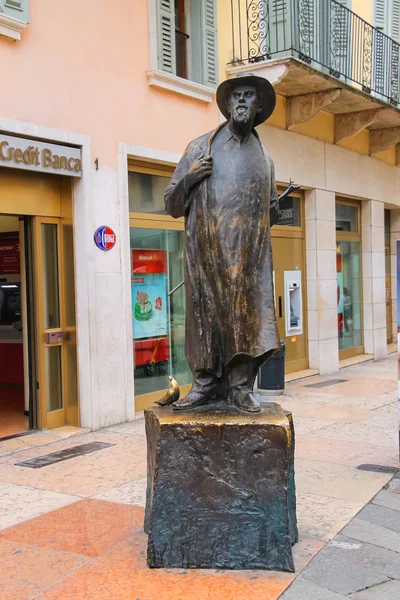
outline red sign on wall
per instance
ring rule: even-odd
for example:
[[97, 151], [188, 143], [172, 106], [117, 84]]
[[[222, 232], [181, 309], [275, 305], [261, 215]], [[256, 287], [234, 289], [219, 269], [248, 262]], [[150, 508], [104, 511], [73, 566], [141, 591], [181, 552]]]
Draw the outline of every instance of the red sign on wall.
[[162, 250], [132, 250], [132, 275], [145, 274], [166, 273], [166, 251]]
[[20, 274], [20, 255], [19, 232], [2, 232], [0, 235], [0, 275]]

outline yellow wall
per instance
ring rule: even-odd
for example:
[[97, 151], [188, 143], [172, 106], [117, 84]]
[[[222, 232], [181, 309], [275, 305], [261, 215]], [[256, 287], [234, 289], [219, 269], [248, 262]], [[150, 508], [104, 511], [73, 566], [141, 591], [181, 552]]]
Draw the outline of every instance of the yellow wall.
[[286, 98], [277, 94], [275, 110], [270, 118], [269, 117], [268, 123], [269, 125], [283, 129], [286, 129]]
[[372, 23], [372, 4], [373, 0], [352, 0], [352, 11], [359, 15], [362, 18], [369, 23]]
[[369, 130], [363, 130], [358, 134], [352, 137], [344, 139], [336, 144], [339, 146], [353, 151], [362, 154], [369, 155]]
[[393, 166], [396, 166], [396, 148], [392, 148], [376, 154], [375, 153], [374, 157], [387, 163]]
[[298, 125], [291, 130], [294, 132], [326, 142], [330, 143], [334, 143], [334, 115], [323, 111], [322, 111], [307, 121]]

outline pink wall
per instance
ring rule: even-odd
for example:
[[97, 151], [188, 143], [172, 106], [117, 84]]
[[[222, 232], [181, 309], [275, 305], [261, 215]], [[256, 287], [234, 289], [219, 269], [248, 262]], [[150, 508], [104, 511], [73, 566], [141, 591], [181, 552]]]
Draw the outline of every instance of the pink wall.
[[118, 142], [124, 142], [181, 153], [188, 141], [216, 126], [220, 120], [215, 104], [206, 103], [148, 85], [146, 72], [149, 68], [148, 15], [148, 0], [90, 0], [86, 2], [79, 0], [58, 1], [50, 0], [30, 0], [31, 22], [22, 33], [22, 41], [14, 42], [0, 35], [1, 78], [0, 116], [91, 135], [92, 153], [103, 165], [116, 166]]

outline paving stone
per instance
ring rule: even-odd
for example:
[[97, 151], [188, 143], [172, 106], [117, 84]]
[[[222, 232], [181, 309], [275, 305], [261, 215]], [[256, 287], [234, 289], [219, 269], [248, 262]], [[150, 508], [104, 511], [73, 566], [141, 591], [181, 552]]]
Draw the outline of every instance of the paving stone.
[[341, 600], [345, 598], [345, 596], [339, 595], [331, 591], [314, 584], [314, 583], [297, 578], [294, 582], [291, 587], [280, 596], [280, 600]]
[[385, 575], [381, 569], [371, 567], [359, 564], [356, 569], [353, 562], [349, 558], [349, 551], [342, 548], [332, 547], [328, 544], [311, 562], [302, 573], [301, 579], [304, 579], [338, 594], [347, 595], [370, 586], [386, 582], [389, 578]]
[[359, 511], [363, 507], [362, 503], [358, 503], [335, 498], [331, 498], [314, 494], [302, 493], [297, 491], [297, 517], [299, 530], [302, 537], [327, 541], [333, 538]]
[[397, 420], [390, 414], [377, 414], [377, 416], [368, 419], [357, 423], [335, 423], [324, 428], [310, 433], [310, 435], [331, 439], [353, 442], [358, 442], [380, 446], [387, 448], [393, 448], [398, 446], [398, 429]]
[[299, 493], [305, 493], [331, 497], [358, 503], [362, 505], [370, 501], [377, 493], [390, 479], [390, 475], [382, 473], [374, 473], [361, 471], [351, 466], [324, 462], [313, 460], [297, 459], [295, 468], [296, 474], [296, 488]]
[[145, 507], [146, 500], [147, 474], [135, 480], [119, 486], [110, 489], [105, 492], [96, 495], [92, 498], [96, 499], [119, 503]]
[[373, 524], [358, 518], [354, 518], [342, 531], [343, 535], [353, 539], [379, 546], [400, 553], [400, 534], [396, 532], [381, 526]]
[[375, 504], [368, 504], [356, 517], [370, 523], [375, 524], [400, 533], [400, 517], [398, 511]]
[[373, 500], [373, 504], [375, 504], [389, 508], [395, 510], [400, 511], [400, 494], [398, 493], [386, 490], [382, 490]]
[[364, 590], [354, 595], [354, 600], [399, 600], [400, 596], [400, 581], [391, 581], [380, 585], [376, 586], [370, 589]]
[[2, 481], [0, 484], [0, 530], [4, 529], [46, 513], [76, 502], [81, 499], [77, 496], [62, 494], [57, 492], [38, 489], [28, 486], [13, 484]]
[[109, 430], [114, 432], [119, 433], [126, 435], [134, 435], [145, 436], [145, 430], [144, 419], [136, 419], [136, 420], [109, 427], [105, 431]]
[[400, 494], [400, 478], [396, 477], [392, 479], [392, 480], [389, 484], [388, 491], [395, 493]]
[[400, 579], [400, 558], [398, 553], [378, 546], [353, 540], [341, 534], [334, 539], [333, 541], [329, 542], [329, 546], [343, 549], [349, 552], [343, 552], [343, 556], [348, 562], [353, 564], [354, 568], [358, 569], [360, 565], [364, 568], [377, 570], [383, 573], [390, 579]]
[[322, 420], [323, 419], [305, 418], [296, 416], [295, 412], [293, 416], [294, 417], [295, 429], [297, 435], [305, 435], [311, 432], [317, 431], [322, 429], [328, 426], [330, 421]]

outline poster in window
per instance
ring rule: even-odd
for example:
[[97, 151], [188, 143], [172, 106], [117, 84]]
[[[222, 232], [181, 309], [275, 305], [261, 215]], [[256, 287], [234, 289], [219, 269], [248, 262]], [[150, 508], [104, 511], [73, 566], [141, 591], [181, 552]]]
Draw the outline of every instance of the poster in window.
[[17, 230], [16, 232], [4, 232], [0, 233], [0, 275], [20, 274], [20, 253], [19, 234]]
[[138, 340], [153, 337], [167, 336], [167, 284], [166, 261], [166, 252], [162, 250], [132, 250], [132, 319], [133, 339]]

